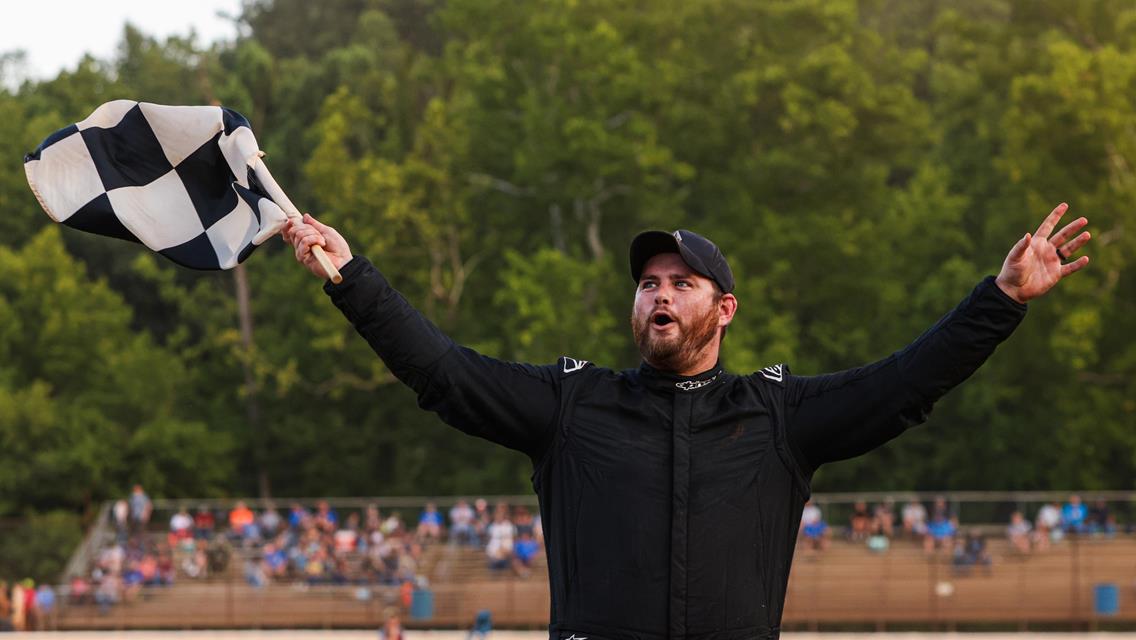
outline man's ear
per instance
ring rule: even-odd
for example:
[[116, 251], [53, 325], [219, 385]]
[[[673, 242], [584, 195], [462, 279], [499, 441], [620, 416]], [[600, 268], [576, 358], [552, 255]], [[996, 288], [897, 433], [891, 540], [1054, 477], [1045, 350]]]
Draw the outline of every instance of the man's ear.
[[728, 293], [721, 296], [718, 302], [719, 322], [719, 327], [726, 327], [731, 323], [737, 310], [738, 302], [736, 298], [733, 294]]

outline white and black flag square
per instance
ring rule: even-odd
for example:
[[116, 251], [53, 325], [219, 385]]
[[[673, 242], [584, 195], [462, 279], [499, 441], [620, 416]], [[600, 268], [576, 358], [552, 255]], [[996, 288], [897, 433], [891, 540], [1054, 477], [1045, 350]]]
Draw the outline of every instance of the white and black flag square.
[[120, 99], [100, 106], [88, 118], [54, 133], [24, 159], [29, 184], [48, 215], [55, 221], [83, 231], [139, 242], [185, 267], [210, 270], [233, 268], [285, 225], [288, 216], [268, 195], [252, 170], [261, 153], [248, 121], [236, 111], [214, 106], [166, 106]]

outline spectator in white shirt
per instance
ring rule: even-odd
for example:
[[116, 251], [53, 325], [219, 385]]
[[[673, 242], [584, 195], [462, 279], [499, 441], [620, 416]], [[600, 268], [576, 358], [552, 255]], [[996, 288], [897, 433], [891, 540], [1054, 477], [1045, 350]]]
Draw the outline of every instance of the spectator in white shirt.
[[830, 535], [830, 531], [822, 516], [820, 508], [810, 499], [803, 508], [800, 526], [801, 538], [806, 552], [822, 551], [828, 547]]
[[510, 568], [512, 564], [513, 550], [515, 535], [515, 527], [509, 519], [509, 512], [506, 504], [498, 504], [495, 511], [493, 521], [487, 528], [489, 540], [486, 548], [486, 552], [489, 559], [489, 569], [494, 570], [502, 570]]
[[474, 525], [475, 513], [466, 500], [461, 499], [448, 511], [451, 524], [451, 539], [458, 544], [474, 545], [477, 541], [477, 534]]
[[171, 517], [170, 524], [170, 529], [172, 533], [179, 534], [184, 533], [191, 536], [190, 531], [193, 525], [193, 519], [186, 508], [183, 507]]
[[911, 537], [921, 539], [927, 534], [927, 512], [923, 504], [916, 499], [912, 499], [903, 507], [902, 514], [902, 518], [904, 533]]
[[1052, 502], [1042, 506], [1039, 510], [1035, 522], [1035, 529], [1034, 542], [1038, 550], [1046, 550], [1052, 541], [1057, 541], [1062, 537], [1061, 520], [1061, 512], [1056, 502]]
[[1029, 553], [1031, 549], [1031, 544], [1030, 540], [1032, 527], [1028, 520], [1026, 520], [1020, 511], [1014, 511], [1011, 515], [1010, 523], [1007, 528], [1007, 536], [1012, 548], [1019, 553]]

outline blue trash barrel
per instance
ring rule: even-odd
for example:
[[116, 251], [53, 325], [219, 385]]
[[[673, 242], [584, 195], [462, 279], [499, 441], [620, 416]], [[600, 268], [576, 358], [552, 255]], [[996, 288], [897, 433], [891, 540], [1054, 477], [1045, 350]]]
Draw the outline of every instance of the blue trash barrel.
[[410, 618], [414, 620], [426, 620], [434, 617], [434, 596], [433, 592], [427, 589], [415, 589], [412, 593], [410, 612]]
[[1105, 616], [1113, 616], [1118, 614], [1119, 610], [1119, 589], [1117, 585], [1112, 583], [1101, 583], [1094, 586], [1094, 611], [1096, 615]]

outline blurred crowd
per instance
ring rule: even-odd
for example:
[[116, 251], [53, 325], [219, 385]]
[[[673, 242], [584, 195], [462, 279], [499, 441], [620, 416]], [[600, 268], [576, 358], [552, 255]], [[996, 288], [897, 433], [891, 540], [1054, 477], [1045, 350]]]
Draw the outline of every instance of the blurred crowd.
[[64, 593], [71, 604], [95, 604], [105, 613], [113, 605], [136, 598], [143, 586], [172, 585], [176, 572], [174, 553], [168, 544], [155, 542], [146, 535], [153, 512], [153, 504], [141, 485], [135, 485], [129, 497], [115, 501], [110, 513], [114, 534], [112, 542], [100, 549], [92, 560], [89, 574], [72, 576]]
[[[879, 552], [888, 550], [895, 539], [916, 541], [929, 556], [947, 552], [957, 567], [988, 566], [992, 563], [986, 544], [991, 531], [973, 527], [961, 532], [957, 515], [942, 495], [932, 501], [929, 508], [917, 499], [910, 500], [897, 511], [894, 501], [881, 502], [870, 508], [865, 500], [854, 503], [847, 524], [840, 532], [848, 541], [865, 543], [869, 549]], [[1068, 535], [1110, 537], [1118, 532], [1117, 518], [1105, 500], [1096, 500], [1088, 507], [1079, 495], [1073, 494], [1064, 505], [1055, 501], [1039, 507], [1032, 522], [1020, 511], [1013, 511], [1005, 528], [1005, 537], [1012, 552], [1022, 554], [1045, 550]], [[810, 500], [803, 509], [798, 540], [808, 555], [828, 549], [834, 530], [825, 520], [819, 506]]]
[[356, 510], [336, 510], [324, 499], [309, 506], [297, 502], [280, 511], [272, 504], [258, 511], [239, 500], [231, 508], [218, 509], [205, 505], [181, 508], [171, 515], [163, 532], [153, 520], [153, 504], [140, 485], [135, 486], [130, 496], [116, 502], [110, 510], [114, 539], [98, 552], [87, 575], [73, 577], [65, 593], [71, 603], [97, 605], [104, 613], [117, 603], [134, 600], [144, 587], [165, 587], [181, 580], [197, 581], [239, 573], [247, 583], [260, 588], [271, 583], [398, 586], [408, 599], [411, 590], [425, 585], [424, 551], [432, 545], [448, 544], [458, 548], [478, 548], [491, 575], [529, 576], [535, 560], [544, 553], [539, 514], [535, 515], [526, 507], [499, 503], [491, 507], [485, 499], [459, 500], [444, 515], [434, 503], [429, 503], [408, 523], [399, 509], [383, 511], [375, 503]]
[[[16, 583], [0, 582], [0, 630], [49, 628], [58, 602], [95, 605], [105, 612], [116, 604], [137, 598], [145, 587], [165, 587], [180, 581], [241, 578], [255, 588], [282, 582], [304, 587], [321, 584], [398, 587], [399, 598], [408, 599], [413, 589], [426, 587], [424, 552], [434, 544], [477, 550], [491, 575], [527, 577], [545, 549], [539, 514], [524, 506], [460, 499], [444, 512], [430, 502], [406, 521], [401, 510], [370, 504], [357, 509], [338, 510], [322, 499], [312, 504], [291, 503], [282, 511], [270, 504], [257, 511], [241, 500], [226, 508], [207, 505], [182, 506], [166, 520], [154, 521], [154, 505], [141, 485], [135, 485], [129, 496], [115, 502], [110, 511], [111, 540], [93, 555], [87, 574], [75, 576], [59, 590], [27, 580]], [[945, 555], [959, 571], [992, 565], [986, 538], [1000, 534], [990, 526], [960, 528], [957, 512], [941, 495], [926, 504], [913, 498], [899, 507], [891, 499], [871, 506], [865, 501], [853, 503], [845, 525], [829, 526], [819, 505], [810, 500], [803, 508], [798, 539], [806, 557], [826, 551], [835, 536], [883, 553], [899, 540], [913, 543], [931, 558]], [[1063, 503], [1042, 504], [1031, 521], [1022, 511], [1012, 511], [1003, 533], [1010, 553], [1029, 554], [1044, 550], [1070, 536], [1110, 537], [1119, 532], [1116, 516], [1103, 499], [1087, 504], [1076, 494]]]
[[33, 580], [27, 579], [11, 584], [0, 580], [0, 631], [28, 631], [54, 628], [53, 620], [56, 609], [57, 596], [55, 590], [50, 585], [44, 584], [37, 586]]
[[[478, 499], [472, 505], [461, 499], [444, 516], [434, 503], [427, 503], [414, 521], [407, 523], [398, 509], [383, 513], [377, 505], [371, 504], [360, 510], [340, 513], [321, 500], [311, 510], [294, 502], [282, 516], [271, 506], [257, 514], [241, 501], [229, 512], [226, 538], [246, 551], [244, 573], [247, 582], [257, 587], [277, 580], [311, 584], [369, 584], [402, 586], [424, 583], [422, 560], [425, 548], [440, 543], [483, 548], [489, 570], [527, 576], [534, 558], [544, 550], [538, 522], [526, 508], [499, 503], [491, 511], [486, 500]], [[201, 547], [213, 532], [194, 530], [194, 545]], [[191, 535], [171, 528], [171, 538]]]
[[1086, 505], [1079, 495], [1073, 494], [1064, 505], [1054, 501], [1040, 507], [1032, 524], [1020, 511], [1012, 512], [1006, 535], [1013, 549], [1021, 553], [1047, 549], [1067, 536], [1074, 535], [1102, 537], [1114, 537], [1119, 531], [1116, 516], [1106, 501], [1097, 499], [1091, 506]]

